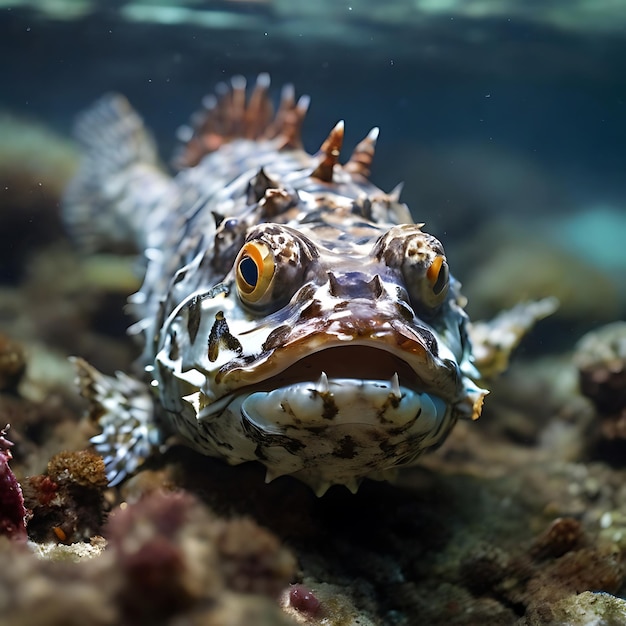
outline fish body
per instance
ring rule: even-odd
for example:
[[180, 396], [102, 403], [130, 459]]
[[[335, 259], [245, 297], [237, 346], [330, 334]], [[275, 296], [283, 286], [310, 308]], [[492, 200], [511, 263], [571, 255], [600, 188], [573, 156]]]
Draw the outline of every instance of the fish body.
[[[294, 475], [321, 494], [332, 484], [342, 484], [355, 491], [363, 478], [385, 478], [443, 442], [458, 419], [477, 419], [486, 391], [473, 356], [470, 326], [459, 284], [450, 273], [442, 244], [412, 219], [398, 192], [385, 193], [368, 180], [378, 131], [373, 129], [343, 165], [339, 160], [344, 123], [336, 124], [317, 154], [309, 155], [303, 148], [299, 136], [309, 99], [295, 100], [288, 86], [275, 116], [268, 95], [269, 77], [261, 75], [248, 99], [245, 82], [240, 76], [206, 100], [204, 109], [183, 132], [184, 144], [177, 158], [178, 173], [172, 177], [159, 164], [154, 146], [136, 113], [121, 96], [106, 96], [81, 118], [76, 131], [85, 153], [82, 167], [66, 194], [65, 213], [69, 227], [85, 247], [131, 242], [144, 253], [146, 269], [142, 288], [129, 299], [135, 322], [130, 332], [143, 335], [145, 380], [103, 376], [82, 360], [77, 360], [81, 383], [103, 432], [92, 440], [104, 457], [110, 483], [120, 482], [173, 433], [201, 452], [235, 464], [257, 460], [267, 467], [267, 480], [283, 475]], [[505, 316], [498, 326], [514, 336], [497, 343], [501, 362], [533, 321], [549, 312], [551, 304], [520, 309], [514, 320]], [[495, 352], [488, 339], [497, 330], [482, 326], [482, 349]]]

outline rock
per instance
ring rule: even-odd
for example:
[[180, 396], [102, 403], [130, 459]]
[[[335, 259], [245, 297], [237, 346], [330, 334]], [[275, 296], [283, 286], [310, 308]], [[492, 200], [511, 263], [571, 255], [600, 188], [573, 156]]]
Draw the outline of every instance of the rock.
[[466, 249], [460, 253], [472, 271], [462, 278], [464, 294], [468, 297], [472, 319], [492, 316], [493, 312], [512, 307], [521, 300], [535, 300], [547, 297], [556, 297], [560, 304], [552, 319], [561, 323], [588, 325], [592, 321], [608, 321], [615, 318], [619, 309], [619, 299], [617, 286], [607, 274], [584, 260], [584, 256], [571, 254], [538, 233], [526, 230], [522, 225], [510, 221], [486, 227], [476, 239], [471, 240]]
[[565, 597], [548, 607], [544, 607], [540, 613], [535, 613], [520, 620], [516, 626], [562, 626], [566, 624], [570, 626], [621, 626], [626, 623], [626, 601], [607, 593], [585, 592]]
[[602, 422], [602, 434], [609, 439], [626, 439], [626, 322], [615, 322], [589, 332], [578, 342], [574, 356], [574, 363], [578, 367], [580, 391], [592, 401]]

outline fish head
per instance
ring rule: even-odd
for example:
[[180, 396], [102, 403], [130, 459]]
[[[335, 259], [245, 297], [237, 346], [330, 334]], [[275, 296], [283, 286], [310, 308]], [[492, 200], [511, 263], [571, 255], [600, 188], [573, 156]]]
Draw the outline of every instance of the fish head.
[[365, 237], [330, 240], [312, 228], [297, 230], [285, 224], [263, 223], [250, 228], [223, 282], [208, 290], [192, 293], [166, 320], [156, 361], [155, 372], [164, 405], [180, 422], [180, 429], [196, 447], [234, 463], [257, 459], [267, 466], [269, 479], [284, 474], [296, 475], [320, 492], [335, 482], [354, 488], [364, 476], [380, 477], [393, 468], [413, 463], [423, 451], [439, 446], [459, 418], [478, 418], [485, 392], [472, 379], [471, 352], [458, 284], [450, 275], [443, 247], [437, 239], [423, 232], [420, 225], [374, 226]]

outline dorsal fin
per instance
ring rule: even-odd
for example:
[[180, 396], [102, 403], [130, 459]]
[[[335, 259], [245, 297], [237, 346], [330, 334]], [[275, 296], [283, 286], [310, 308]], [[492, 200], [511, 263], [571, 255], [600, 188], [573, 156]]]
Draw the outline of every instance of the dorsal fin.
[[316, 178], [324, 182], [332, 183], [333, 177], [333, 168], [338, 162], [343, 141], [344, 135], [344, 123], [342, 119], [335, 125], [322, 145], [319, 152], [321, 156], [321, 160], [319, 164], [312, 173], [311, 177]]
[[369, 178], [372, 163], [375, 151], [376, 143], [379, 133], [378, 127], [373, 127], [366, 137], [356, 146], [350, 158], [343, 168], [347, 171], [354, 175], [359, 175], [365, 178]]
[[246, 107], [246, 78], [240, 75], [232, 76], [231, 83], [231, 97], [230, 106], [226, 109], [226, 113], [229, 118], [229, 128], [232, 136], [244, 136], [244, 127]]
[[266, 134], [267, 138], [282, 137], [282, 141], [278, 149], [296, 149], [302, 147], [301, 136], [301, 128], [310, 103], [310, 97], [306, 95], [301, 96], [296, 102], [293, 84], [288, 84], [283, 87], [281, 95], [280, 105], [273, 122], [269, 126]]
[[401, 181], [390, 191], [388, 195], [393, 202], [399, 202], [402, 191], [404, 187], [404, 182]]
[[247, 102], [246, 99], [246, 79], [242, 76], [236, 76], [231, 79], [230, 84], [221, 83], [216, 86], [214, 94], [206, 96], [203, 100], [203, 110], [194, 114], [191, 119], [190, 124], [179, 129], [178, 137], [184, 144], [174, 157], [174, 165], [179, 168], [193, 167], [207, 154], [216, 150], [224, 144], [239, 138], [254, 140], [280, 139], [278, 149], [301, 148], [301, 127], [308, 108], [309, 100], [308, 96], [302, 96], [296, 103], [292, 86], [285, 86], [276, 116], [273, 115], [274, 108], [268, 94], [270, 78], [266, 72], [257, 77], [256, 83]]
[[267, 128], [272, 118], [273, 112], [272, 104], [268, 96], [267, 92], [270, 85], [270, 76], [266, 73], [261, 73], [257, 78], [256, 84], [251, 94], [247, 108], [245, 112], [245, 137], [249, 139], [254, 139], [260, 136], [263, 130]]

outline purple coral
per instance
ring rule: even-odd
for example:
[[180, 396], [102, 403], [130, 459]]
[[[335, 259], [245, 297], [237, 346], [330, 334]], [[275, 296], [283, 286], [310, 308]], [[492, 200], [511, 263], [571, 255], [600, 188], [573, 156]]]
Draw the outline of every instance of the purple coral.
[[[293, 556], [274, 535], [247, 518], [222, 519], [215, 516], [203, 503], [190, 493], [153, 491], [136, 502], [117, 507], [110, 516], [104, 530], [108, 541], [109, 554], [113, 554], [118, 564], [123, 582], [119, 594], [119, 601], [129, 623], [142, 624], [163, 623], [184, 612], [214, 608], [220, 612], [221, 597], [226, 590], [240, 597], [254, 596], [265, 606], [263, 596], [275, 599], [295, 575], [296, 563]], [[280, 620], [238, 619], [230, 615], [226, 618], [180, 620], [175, 623], [214, 624], [283, 624]], [[271, 610], [280, 611], [275, 603], [270, 603]]]
[[10, 449], [14, 445], [5, 436], [8, 429], [8, 425], [0, 431], [0, 534], [19, 540], [26, 540], [27, 536], [25, 522], [26, 513], [21, 487], [8, 464], [12, 457]]
[[312, 617], [317, 615], [319, 613], [321, 604], [319, 599], [315, 595], [312, 590], [305, 586], [300, 584], [295, 584], [290, 587], [289, 592], [289, 605], [298, 611]]

